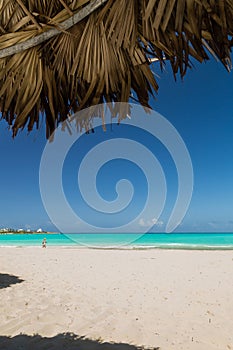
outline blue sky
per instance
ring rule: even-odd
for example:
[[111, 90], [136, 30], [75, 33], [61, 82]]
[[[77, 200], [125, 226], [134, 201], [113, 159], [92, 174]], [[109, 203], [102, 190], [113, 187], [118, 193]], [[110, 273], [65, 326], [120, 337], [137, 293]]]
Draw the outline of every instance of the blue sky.
[[[151, 100], [151, 106], [170, 121], [182, 137], [189, 151], [192, 160], [194, 175], [194, 188], [192, 200], [187, 213], [181, 224], [175, 231], [208, 232], [233, 231], [233, 75], [226, 72], [221, 64], [213, 60], [202, 65], [195, 63], [195, 68], [188, 72], [183, 82], [179, 80], [175, 82], [168, 65], [165, 72], [160, 73], [159, 67], [154, 66], [154, 71], [160, 75], [159, 82], [160, 89], [155, 101]], [[152, 138], [145, 132], [138, 130], [134, 132], [131, 127], [114, 125], [113, 129], [104, 134], [100, 128], [94, 134], [83, 135], [71, 149], [65, 161], [63, 171], [63, 185], [67, 199], [74, 211], [79, 213], [82, 219], [99, 226], [114, 226], [117, 222], [123, 224], [141, 211], [145, 202], [147, 194], [147, 183], [146, 178], [140, 168], [131, 162], [120, 159], [106, 163], [97, 175], [97, 188], [103, 199], [112, 201], [116, 198], [115, 183], [123, 178], [129, 179], [134, 187], [134, 196], [132, 201], [126, 209], [115, 215], [100, 215], [84, 204], [80, 195], [77, 184], [77, 176], [78, 168], [83, 156], [94, 146], [100, 142], [110, 139], [126, 137], [144, 144], [155, 154], [161, 165], [165, 174], [167, 183], [167, 196], [165, 208], [152, 231], [162, 231], [171, 213], [177, 193], [177, 178], [175, 166], [168, 152], [159, 141]], [[46, 143], [44, 127], [28, 135], [26, 131], [20, 132], [18, 136], [13, 140], [5, 122], [1, 120], [0, 127], [0, 143], [1, 149], [0, 158], [1, 172], [0, 191], [1, 195], [0, 208], [0, 227], [27, 228], [42, 228], [48, 230], [56, 230], [45, 210], [41, 199], [39, 185], [39, 168], [41, 156]], [[146, 226], [153, 222], [153, 214], [150, 223], [142, 219], [137, 225]]]

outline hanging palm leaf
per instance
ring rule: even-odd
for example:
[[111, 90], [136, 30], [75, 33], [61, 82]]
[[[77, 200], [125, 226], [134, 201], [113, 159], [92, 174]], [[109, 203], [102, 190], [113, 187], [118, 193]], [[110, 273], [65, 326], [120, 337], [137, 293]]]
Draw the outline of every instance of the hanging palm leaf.
[[[162, 68], [165, 61], [170, 62], [174, 75], [178, 73], [183, 77], [191, 64], [192, 57], [200, 62], [209, 59], [210, 54], [216, 56], [229, 71], [231, 67], [231, 49], [233, 45], [233, 0], [51, 0], [1, 0], [0, 6], [0, 109], [2, 116], [12, 127], [14, 136], [20, 128], [27, 126], [28, 130], [39, 124], [41, 112], [45, 114], [48, 138], [60, 122], [66, 120], [69, 115], [81, 109], [104, 102], [127, 102], [135, 91], [138, 101], [144, 106], [148, 106], [150, 95], [158, 91], [158, 85], [151, 70], [151, 62], [158, 60]], [[103, 118], [103, 110], [98, 111]], [[83, 126], [89, 128], [85, 121]]]

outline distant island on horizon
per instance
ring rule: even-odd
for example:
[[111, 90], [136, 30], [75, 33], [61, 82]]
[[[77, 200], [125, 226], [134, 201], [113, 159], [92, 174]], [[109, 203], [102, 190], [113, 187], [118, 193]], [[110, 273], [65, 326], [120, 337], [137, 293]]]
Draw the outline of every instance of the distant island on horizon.
[[40, 228], [36, 230], [36, 229], [21, 229], [4, 228], [0, 228], [0, 235], [3, 234], [56, 234], [60, 233], [58, 232], [47, 231]]

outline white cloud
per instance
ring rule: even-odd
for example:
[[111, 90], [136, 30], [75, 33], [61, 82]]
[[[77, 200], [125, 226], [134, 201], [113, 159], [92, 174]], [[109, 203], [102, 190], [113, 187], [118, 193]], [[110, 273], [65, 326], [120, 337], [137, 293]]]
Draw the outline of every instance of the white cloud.
[[145, 222], [143, 218], [140, 218], [139, 222], [139, 226], [144, 227], [146, 226]]
[[163, 226], [164, 223], [161, 219], [160, 221], [158, 221], [154, 224], [159, 227]]
[[164, 222], [161, 220], [155, 219], [157, 218], [153, 218], [150, 220], [146, 220], [145, 222], [145, 219], [141, 218], [140, 218], [139, 222], [139, 226], [144, 227], [149, 227], [154, 226], [154, 225], [159, 227], [163, 226]]

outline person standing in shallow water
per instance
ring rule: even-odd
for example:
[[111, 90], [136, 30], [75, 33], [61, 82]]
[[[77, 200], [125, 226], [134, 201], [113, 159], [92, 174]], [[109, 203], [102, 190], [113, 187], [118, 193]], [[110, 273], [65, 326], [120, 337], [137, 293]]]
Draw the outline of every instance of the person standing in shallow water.
[[46, 248], [47, 242], [46, 238], [44, 238], [42, 242], [42, 248]]

